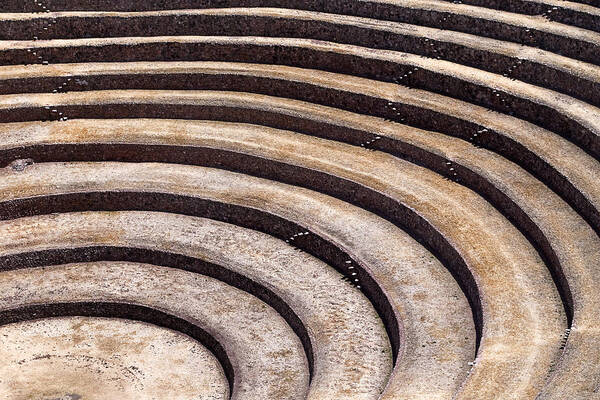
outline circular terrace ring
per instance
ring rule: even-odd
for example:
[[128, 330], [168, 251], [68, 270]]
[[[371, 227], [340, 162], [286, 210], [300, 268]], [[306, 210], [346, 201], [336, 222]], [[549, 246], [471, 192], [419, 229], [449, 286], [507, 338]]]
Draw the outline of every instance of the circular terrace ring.
[[600, 257], [600, 9], [592, 1], [522, 0], [403, 1], [400, 5], [378, 0], [336, 1], [188, 1], [6, 0], [0, 7], [0, 333], [1, 338], [0, 394], [10, 399], [149, 399], [321, 400], [472, 399], [556, 399], [593, 397], [600, 383], [598, 264]]

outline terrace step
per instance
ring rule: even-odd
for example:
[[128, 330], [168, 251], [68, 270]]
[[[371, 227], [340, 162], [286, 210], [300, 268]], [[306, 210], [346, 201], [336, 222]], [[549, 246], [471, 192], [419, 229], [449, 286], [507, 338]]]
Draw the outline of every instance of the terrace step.
[[[566, 204], [541, 183], [513, 164], [458, 140], [437, 136], [406, 132], [402, 135], [409, 144], [451, 161], [452, 165], [445, 168], [457, 170], [465, 177], [465, 171], [477, 174], [478, 180], [472, 185], [487, 188], [484, 194], [490, 197], [493, 204], [504, 206], [521, 229], [529, 234], [564, 291], [563, 297], [574, 321], [569, 348], [562, 371], [568, 377], [581, 365], [589, 372], [593, 367], [581, 361], [587, 358], [583, 354], [595, 354], [593, 335], [588, 336], [586, 331], [595, 329], [592, 321], [597, 320], [598, 300], [595, 289], [596, 261], [600, 255], [600, 240], [590, 227]], [[290, 145], [290, 141], [311, 142], [300, 138], [295, 139], [293, 133], [249, 125], [228, 123], [157, 120], [73, 120], [66, 123], [37, 123], [13, 124], [13, 129], [4, 131], [5, 142], [22, 151], [12, 157], [38, 158], [49, 152], [59, 158], [46, 157], [40, 161], [57, 161], [63, 159], [94, 161], [102, 160], [123, 161], [151, 161], [190, 162], [194, 159], [204, 160], [200, 164], [213, 166], [206, 154], [196, 156], [193, 149], [209, 148], [235, 152], [288, 163], [303, 154], [310, 154], [309, 148]], [[233, 165], [220, 158], [220, 166], [246, 173], [257, 174], [248, 168]], [[278, 154], [277, 148], [295, 148], [295, 154], [284, 156]], [[185, 154], [185, 159], [172, 158], [169, 154]], [[256, 143], [268, 143], [271, 145], [256, 147]], [[567, 359], [573, 360], [573, 365], [566, 367]], [[12, 147], [5, 147], [1, 152], [8, 151]], [[565, 386], [573, 390], [575, 385]], [[177, 137], [170, 136], [176, 131]]]
[[[407, 0], [307, 1], [285, 0], [119, 1], [7, 0], [0, 7], [0, 209], [0, 291], [0, 329], [17, 341], [38, 330], [67, 330], [74, 320], [107, 321], [101, 334], [118, 335], [124, 324], [145, 326], [157, 333], [169, 329], [214, 356], [208, 367], [214, 387], [173, 391], [173, 396], [330, 400], [501, 399], [600, 399], [598, 260], [600, 256], [600, 10], [593, 1], [529, 0]], [[37, 397], [74, 400], [84, 393], [114, 398], [109, 389], [89, 390], [90, 385], [102, 383], [101, 371], [90, 371], [87, 389], [67, 391], [68, 375], [55, 375], [78, 367], [74, 357], [61, 368], [50, 368], [46, 358], [8, 366], [11, 385], [32, 371], [51, 383], [22, 386], [20, 398], [0, 384], [9, 400]], [[137, 379], [120, 396], [151, 400], [154, 386]], [[41, 337], [37, 347], [55, 346]], [[67, 355], [76, 350], [72, 343], [64, 346]], [[141, 282], [149, 270], [152, 282]]]
[[[51, 220], [45, 218], [27, 223], [47, 226], [48, 235], [38, 231], [33, 242], [9, 237], [3, 245], [10, 246], [10, 254], [39, 252], [41, 242], [45, 251], [60, 252], [65, 249], [83, 253], [94, 247], [108, 247], [125, 258], [129, 248], [183, 256], [190, 259], [188, 265], [184, 260], [178, 264], [179, 268], [204, 273], [213, 269], [222, 269], [221, 273], [213, 272], [214, 276], [230, 276], [222, 280], [237, 286], [243, 277], [259, 285], [257, 289], [245, 289], [253, 294], [272, 291], [274, 296], [267, 295], [266, 301], [288, 320], [304, 343], [304, 348], [310, 352], [309, 360], [315, 372], [307, 399], [335, 399], [342, 395], [354, 399], [369, 399], [377, 396], [383, 391], [391, 370], [391, 351], [386, 331], [371, 303], [342, 275], [307, 254], [298, 253], [291, 245], [258, 232], [211, 220], [171, 214], [133, 212], [129, 213], [113, 213], [63, 214]], [[17, 229], [14, 224], [21, 226], [24, 222], [15, 219], [6, 229]], [[77, 262], [66, 255], [60, 259], [60, 263]], [[154, 228], [158, 223], [165, 227], [159, 231]], [[13, 242], [19, 245], [18, 249], [7, 244]], [[119, 232], [119, 236], [106, 234], [107, 232]], [[358, 276], [355, 272], [352, 276], [352, 282]], [[359, 364], [361, 373], [355, 374]], [[297, 236], [289, 242], [294, 243]]]
[[[352, 165], [352, 180], [365, 188], [372, 188], [424, 216], [417, 217], [407, 210], [389, 209], [388, 213], [401, 213], [413, 224], [411, 231], [417, 234], [429, 225], [440, 231], [436, 240], [452, 244], [451, 248], [439, 247], [440, 251], [447, 251], [446, 260], [451, 260], [453, 250], [460, 255], [453, 261], [454, 274], [460, 277], [463, 285], [469, 285], [468, 274], [474, 274], [477, 287], [467, 287], [472, 305], [475, 297], [481, 299], [484, 330], [476, 365], [463, 388], [463, 395], [468, 397], [472, 391], [494, 393], [500, 390], [497, 384], [488, 387], [487, 374], [502, 375], [515, 396], [538, 391], [545, 379], [546, 372], [556, 356], [564, 325], [561, 303], [548, 271], [528, 242], [503, 218], [492, 208], [469, 191], [453, 183], [447, 182], [423, 169], [387, 156], [339, 144], [345, 159], [336, 161], [337, 166], [324, 170], [346, 179]], [[199, 195], [206, 199], [270, 211], [277, 210], [277, 215], [288, 218], [311, 206], [305, 197], [310, 191], [233, 173], [205, 168], [163, 164], [94, 163], [52, 164], [34, 164], [15, 174], [16, 186], [2, 186], [5, 201], [16, 198], [12, 194], [18, 188], [18, 198], [82, 191], [89, 192], [144, 192], [148, 186], [159, 192], [171, 192], [176, 181], [177, 195]], [[316, 224], [323, 224], [323, 217], [312, 216], [309, 223], [316, 234], [322, 235]], [[330, 144], [325, 147], [329, 165], [336, 158], [335, 145]], [[322, 168], [313, 156], [311, 163], [304, 166], [313, 169]], [[328, 221], [332, 219], [330, 207], [322, 207], [320, 211], [329, 213]], [[468, 265], [469, 271], [459, 270], [461, 261]], [[343, 226], [350, 222], [345, 218], [336, 218]], [[519, 382], [522, 392], [514, 392], [515, 382]], [[294, 198], [304, 192], [305, 201]], [[537, 360], [533, 363], [523, 365], [523, 360]], [[368, 169], [369, 173], [359, 172], [362, 167]], [[365, 176], [370, 176], [370, 184], [364, 181]], [[502, 246], [510, 246], [510, 251], [504, 250]], [[377, 164], [387, 165], [383, 170]], [[283, 204], [289, 205], [286, 213]], [[344, 187], [338, 183], [338, 191]], [[462, 201], [456, 201], [458, 193]], [[53, 176], [62, 178], [58, 182]], [[189, 183], [185, 185], [186, 175]]]
[[[149, 318], [151, 323], [162, 323], [152, 320], [152, 310], [157, 310], [164, 319], [165, 312], [170, 318], [162, 322], [167, 327], [177, 329], [173, 316], [207, 333], [218, 346], [212, 350], [229, 360], [233, 369], [233, 399], [296, 399], [304, 395], [308, 389], [308, 365], [299, 339], [281, 316], [266, 304], [250, 295], [214, 279], [188, 272], [145, 264], [118, 262], [102, 262], [61, 265], [38, 268], [25, 268], [2, 272], [0, 276], [1, 297], [0, 306], [4, 319], [28, 320], [54, 316], [82, 315], [117, 316], [130, 319], [138, 313], [138, 318]], [[51, 227], [53, 217], [21, 219], [21, 234], [33, 230], [33, 235], [42, 234], [42, 224]], [[6, 254], [11, 251], [4, 245], [1, 253]], [[11, 244], [18, 247], [19, 239]], [[1, 228], [9, 228], [5, 223]], [[14, 228], [19, 222], [13, 222]]]

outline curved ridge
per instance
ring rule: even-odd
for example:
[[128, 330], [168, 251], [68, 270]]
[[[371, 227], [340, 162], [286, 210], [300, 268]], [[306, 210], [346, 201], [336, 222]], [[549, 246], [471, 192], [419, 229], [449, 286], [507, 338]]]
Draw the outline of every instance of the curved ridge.
[[[1, 281], [3, 288], [2, 308], [9, 320], [19, 320], [14, 314], [21, 307], [25, 307], [22, 317], [27, 318], [27, 312], [40, 312], [43, 317], [49, 316], [54, 311], [69, 316], [87, 311], [87, 315], [101, 315], [105, 312], [113, 316], [128, 316], [134, 319], [160, 322], [161, 317], [174, 328], [180, 326], [184, 329], [192, 322], [221, 343], [233, 366], [234, 376], [232, 398], [279, 398], [276, 393], [286, 398], [296, 398], [308, 383], [306, 360], [298, 339], [279, 315], [263, 303], [242, 291], [230, 287], [216, 280], [181, 271], [168, 271], [163, 267], [122, 263], [108, 264], [101, 265], [82, 264], [2, 272]], [[271, 365], [278, 365], [281, 371], [285, 371], [301, 379], [282, 381], [275, 374], [265, 375], [267, 359]], [[250, 351], [256, 337], [273, 337], [263, 349]], [[248, 306], [241, 308], [232, 306], [240, 300]], [[62, 304], [62, 311], [58, 307], [43, 304]], [[272, 353], [266, 357], [260, 354], [264, 352]], [[20, 291], [21, 296], [12, 297]], [[229, 316], [225, 320], [219, 316]]]
[[[144, 297], [129, 268], [160, 274], [170, 281], [189, 273], [203, 287], [225, 285], [234, 297], [271, 305], [260, 326], [268, 331], [267, 344], [256, 331], [228, 329], [226, 343], [234, 343], [229, 374], [233, 398], [465, 399], [469, 398], [538, 399], [595, 398], [600, 390], [597, 341], [600, 298], [596, 289], [600, 252], [600, 57], [600, 12], [587, 1], [527, 0], [402, 1], [298, 2], [293, 0], [173, 2], [35, 0], [19, 4], [9, 0], [0, 5], [0, 166], [0, 231], [0, 285], [17, 277], [33, 284], [28, 293], [45, 296], [38, 307], [64, 304], [38, 275], [54, 276], [70, 294], [85, 289], [84, 301], [121, 307], [122, 298], [103, 292], [102, 274], [121, 274], [141, 305], [153, 301], [162, 290], [155, 285]], [[218, 337], [224, 326], [214, 302], [197, 325]], [[14, 318], [28, 313], [11, 294], [0, 301]], [[82, 288], [71, 287], [73, 268], [95, 274]], [[279, 346], [296, 348], [293, 353], [268, 352]], [[254, 387], [259, 378], [270, 382], [264, 390]]]
[[[491, 314], [484, 324], [484, 331], [482, 341], [482, 349], [479, 354], [478, 359], [478, 367], [473, 371], [483, 371], [480, 380], [474, 380], [470, 390], [481, 392], [484, 390], [492, 390], [492, 388], [486, 386], [486, 382], [484, 378], [486, 368], [491, 368], [495, 370], [497, 374], [507, 374], [506, 377], [514, 371], [515, 367], [509, 364], [514, 363], [514, 355], [510, 355], [513, 351], [517, 351], [521, 354], [524, 349], [515, 343], [514, 335], [507, 335], [504, 339], [496, 334], [492, 334], [492, 337], [486, 338], [486, 328], [490, 333], [498, 331], [489, 327], [498, 324], [503, 327], [501, 331], [516, 329], [517, 325], [522, 327], [525, 324], [530, 324], [536, 342], [540, 346], [539, 350], [530, 346], [530, 338], [525, 339], [531, 352], [529, 356], [539, 360], [535, 369], [532, 369], [529, 376], [524, 380], [521, 388], [524, 392], [532, 390], [530, 381], [535, 381], [536, 377], [543, 380], [543, 376], [539, 376], [537, 366], [543, 363], [550, 363], [553, 358], [551, 349], [557, 345], [559, 337], [554, 340], [550, 337], [542, 338], [541, 332], [537, 333], [534, 329], [553, 329], [543, 325], [547, 323], [551, 312], [556, 312], [556, 305], [552, 306], [548, 301], [548, 296], [553, 296], [554, 290], [551, 280], [546, 282], [550, 285], [543, 291], [544, 295], [533, 301], [538, 305], [528, 307], [527, 315], [531, 315], [531, 319], [527, 318], [520, 319], [518, 325], [511, 322], [513, 315], [519, 315], [510, 309], [514, 307], [520, 308], [524, 305], [515, 302], [507, 298], [500, 301], [501, 292], [513, 299], [515, 298], [508, 293], [505, 281], [500, 287], [494, 288], [496, 282], [502, 281], [501, 279], [492, 277], [498, 274], [509, 273], [506, 269], [512, 262], [509, 258], [506, 258], [507, 253], [498, 253], [496, 247], [502, 245], [493, 239], [493, 235], [502, 232], [503, 235], [510, 235], [513, 241], [519, 240], [519, 235], [511, 233], [508, 225], [501, 228], [509, 231], [499, 231], [501, 225], [495, 224], [496, 231], [489, 239], [494, 244], [484, 249], [475, 250], [469, 246], [464, 246], [464, 242], [459, 239], [461, 235], [469, 235], [469, 229], [461, 233], [450, 230], [444, 226], [444, 221], [426, 211], [425, 205], [418, 205], [411, 200], [413, 195], [415, 199], [419, 196], [415, 194], [410, 195], [406, 193], [404, 200], [400, 200], [400, 191], [393, 194], [392, 190], [386, 194], [397, 200], [395, 201], [408, 201], [405, 206], [417, 207], [417, 211], [426, 213], [420, 218], [429, 219], [428, 224], [433, 224], [436, 229], [440, 229], [442, 233], [436, 240], [444, 240], [443, 237], [447, 236], [447, 240], [451, 241], [452, 245], [468, 265], [475, 275], [477, 280], [481, 282], [477, 287], [481, 292], [484, 319], [486, 317], [488, 310]], [[206, 192], [205, 197], [208, 193], [215, 200], [226, 198], [222, 196], [234, 196], [230, 201], [243, 204], [247, 201], [251, 201], [252, 207], [257, 207], [264, 208], [269, 201], [270, 203], [277, 202], [281, 204], [290, 202], [292, 194], [288, 192], [285, 197], [277, 196], [275, 191], [268, 197], [257, 199], [256, 196], [260, 193], [265, 196], [266, 186], [262, 186], [261, 191], [256, 190], [260, 181], [253, 179], [253, 184], [248, 186], [235, 184], [239, 179], [240, 184], [249, 178], [235, 175], [235, 179], [225, 180], [225, 176], [230, 173], [218, 172], [221, 178], [215, 179], [216, 178], [203, 179], [205, 186], [210, 182], [210, 186], [205, 187]], [[550, 279], [542, 277], [547, 273], [541, 262], [537, 260], [532, 251], [526, 249], [526, 242], [522, 241], [525, 252], [521, 252], [522, 256], [519, 262], [520, 264], [527, 263], [529, 266], [526, 273], [522, 275], [519, 282], [514, 282], [514, 289], [516, 293], [526, 289], [519, 285], [523, 284], [527, 285], [526, 281], [530, 279], [531, 274], [540, 274], [538, 278], [535, 278], [538, 285], [545, 279]], [[507, 353], [491, 350], [495, 347], [492, 343], [501, 342], [508, 339], [510, 336], [510, 346], [507, 341], [505, 344], [513, 349]], [[140, 164], [122, 165], [130, 171], [124, 174], [118, 173], [119, 176], [128, 176], [132, 178], [136, 169], [148, 170]], [[116, 184], [114, 173], [116, 172], [118, 164], [106, 164], [110, 173], [112, 184]], [[49, 171], [49, 165], [40, 164], [26, 169], [24, 172], [37, 170], [41, 171]], [[477, 233], [479, 239], [484, 235], [490, 235], [491, 231], [487, 231], [484, 227], [473, 228], [473, 234]], [[243, 195], [242, 191], [244, 187], [251, 187], [256, 191], [252, 199]], [[162, 181], [164, 185], [168, 185], [169, 180], [168, 175], [164, 175], [159, 179], [154, 181], [154, 186], [159, 185]], [[166, 172], [170, 169], [174, 171], [184, 171], [184, 166], [175, 166], [169, 167], [165, 166], [160, 168]], [[536, 309], [544, 309], [544, 319], [531, 314]], [[403, 213], [403, 219], [409, 221], [413, 218], [407, 209]], [[557, 325], [556, 330], [561, 324], [561, 317], [559, 312], [553, 322]], [[200, 172], [199, 167], [185, 167], [189, 172], [196, 171], [196, 174]], [[492, 263], [502, 264], [503, 268], [497, 268], [489, 269]], [[414, 225], [410, 230], [414, 232], [428, 228], [422, 227], [417, 229], [418, 225]], [[418, 184], [406, 174], [404, 179], [408, 179], [411, 185]], [[380, 202], [388, 207], [393, 204], [381, 198]], [[387, 211], [397, 213], [400, 211], [396, 206], [392, 206], [393, 208]], [[384, 186], [380, 186], [377, 190], [383, 193], [390, 189], [384, 189]], [[211, 175], [218, 173], [206, 169], [204, 173]], [[486, 211], [487, 219], [492, 218], [493, 212]], [[100, 181], [91, 181], [86, 185], [97, 185]], [[119, 186], [119, 191], [131, 190], [124, 186]], [[100, 167], [92, 163], [88, 168], [96, 169]], [[97, 179], [101, 177], [98, 170], [94, 173]], [[182, 183], [183, 176], [178, 176], [177, 181]], [[157, 172], [159, 171], [158, 164], [152, 169]], [[523, 378], [523, 371], [520, 372], [518, 380]], [[507, 306], [510, 311], [499, 311]], [[454, 214], [453, 219], [460, 218], [458, 214]], [[343, 187], [340, 183], [335, 186], [339, 189]], [[329, 157], [333, 148], [329, 145]], [[38, 184], [30, 189], [41, 188]], [[421, 240], [427, 241], [428, 237], [421, 237]], [[88, 186], [87, 192], [95, 189]], [[466, 287], [467, 290], [471, 291], [475, 288]], [[487, 341], [490, 350], [485, 349]], [[342, 171], [338, 170], [337, 174], [343, 175]], [[400, 161], [387, 161], [393, 164]], [[33, 183], [31, 177], [26, 181]], [[399, 168], [395, 171], [402, 171], [404, 168]], [[432, 190], [433, 186], [429, 186], [427, 190]], [[5, 190], [4, 193], [9, 194], [10, 190]], [[471, 214], [475, 211], [472, 210], [466, 214]], [[528, 298], [532, 302], [531, 293]], [[418, 187], [413, 187], [409, 190], [414, 190]], [[434, 234], [435, 230], [432, 230], [430, 235]], [[435, 248], [436, 244], [429, 242]], [[486, 303], [490, 303], [489, 308], [487, 308]], [[474, 379], [474, 374], [472, 374], [470, 379]], [[211, 189], [212, 185], [217, 185], [217, 186]], [[353, 180], [359, 178], [356, 175]], [[440, 190], [439, 186], [434, 190]], [[547, 348], [543, 352], [541, 348]], [[72, 166], [78, 168], [77, 164]], [[461, 274], [465, 272], [456, 271]], [[426, 171], [419, 171], [420, 174]], [[489, 358], [489, 365], [486, 360]], [[83, 173], [83, 178], [87, 175]], [[451, 192], [446, 192], [447, 196]], [[438, 197], [438, 201], [443, 199]], [[448, 212], [452, 212], [451, 207]], [[495, 386], [493, 390], [498, 390]], [[280, 209], [279, 213], [284, 211]], [[460, 223], [466, 223], [466, 220]], [[512, 273], [516, 273], [515, 269]], [[493, 297], [490, 293], [494, 293]], [[61, 176], [66, 176], [62, 173]], [[430, 193], [429, 197], [433, 196]], [[299, 204], [296, 209], [301, 205]], [[422, 186], [422, 184], [417, 185]]]
[[[352, 399], [370, 398], [382, 391], [391, 369], [391, 352], [385, 331], [373, 307], [361, 294], [325, 265], [309, 257], [298, 255], [290, 246], [259, 233], [212, 221], [168, 214], [131, 212], [133, 213], [105, 213], [63, 214], [59, 217], [28, 218], [6, 222], [5, 231], [23, 231], [37, 227], [37, 237], [5, 252], [0, 258], [3, 270], [78, 262], [109, 261], [147, 262], [154, 259], [157, 265], [190, 271], [221, 280], [254, 295], [277, 310], [303, 342], [309, 365], [314, 371], [308, 398], [335, 398], [353, 388]], [[362, 374], [358, 376], [351, 369], [362, 361], [369, 363], [361, 368]], [[162, 221], [167, 228], [159, 234], [151, 229]], [[314, 278], [320, 285], [307, 288], [303, 281]], [[48, 233], [42, 234], [41, 226], [47, 226]], [[72, 224], [79, 229], [61, 229]]]

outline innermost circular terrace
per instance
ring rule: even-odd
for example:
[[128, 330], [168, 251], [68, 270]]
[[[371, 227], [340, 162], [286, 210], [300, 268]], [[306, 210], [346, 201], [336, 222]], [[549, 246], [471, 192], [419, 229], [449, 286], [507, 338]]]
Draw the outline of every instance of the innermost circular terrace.
[[0, 332], [7, 339], [0, 374], [0, 397], [56, 399], [137, 398], [266, 400], [593, 399], [599, 393], [600, 243], [600, 9], [593, 1], [519, 0], [298, 1], [294, 0], [121, 1], [7, 0], [0, 7]]
[[5, 325], [0, 328], [0, 334], [4, 338], [1, 353], [3, 362], [0, 371], [5, 389], [1, 395], [6, 398], [23, 399], [29, 398], [48, 399], [104, 399], [108, 397], [128, 400], [168, 396], [173, 399], [192, 399], [214, 400], [228, 398], [229, 386], [219, 362], [207, 349], [191, 338], [176, 332], [144, 323], [115, 319], [79, 317], [42, 319]]

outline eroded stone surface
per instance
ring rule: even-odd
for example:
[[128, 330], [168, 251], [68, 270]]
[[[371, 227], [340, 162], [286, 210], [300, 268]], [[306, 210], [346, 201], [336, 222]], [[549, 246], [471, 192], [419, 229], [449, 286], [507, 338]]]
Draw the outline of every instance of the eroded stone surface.
[[34, 399], [39, 400], [102, 400], [107, 398], [129, 400], [156, 400], [165, 398], [185, 400], [223, 400], [229, 397], [229, 385], [218, 360], [205, 348], [193, 339], [180, 333], [148, 324], [127, 320], [81, 317], [43, 319], [11, 324], [0, 327], [0, 356], [2, 360], [0, 367], [0, 396], [5, 399], [16, 400]]
[[[234, 400], [257, 400], [592, 399], [600, 397], [598, 267], [600, 223], [600, 10], [592, 0], [460, 0], [263, 1], [206, 0], [201, 9], [191, 0], [173, 0], [168, 4], [140, 1], [5, 0], [0, 10], [0, 159], [0, 214], [0, 264], [0, 311], [8, 320], [32, 319], [0, 327], [0, 355], [10, 361], [0, 366], [0, 396], [13, 400], [75, 400], [101, 398], [227, 398], [230, 383]], [[130, 320], [77, 317], [36, 320], [51, 310], [109, 315], [125, 309]], [[199, 342], [157, 326], [180, 317]], [[186, 386], [195, 363], [206, 373]], [[145, 317], [159, 325], [133, 321]], [[200, 219], [203, 213], [222, 222]], [[132, 310], [143, 305], [147, 315]], [[474, 361], [475, 332], [479, 346]]]

